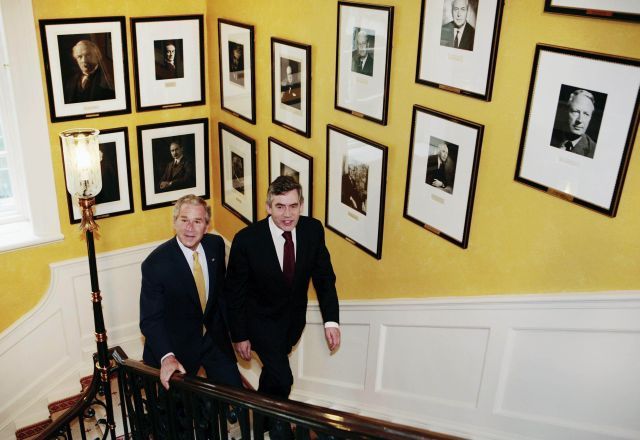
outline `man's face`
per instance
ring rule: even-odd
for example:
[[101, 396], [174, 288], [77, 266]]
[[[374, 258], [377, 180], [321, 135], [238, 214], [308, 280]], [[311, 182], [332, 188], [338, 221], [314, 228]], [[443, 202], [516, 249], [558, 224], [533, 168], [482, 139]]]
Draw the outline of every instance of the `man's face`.
[[365, 33], [363, 32], [359, 32], [357, 36], [357, 46], [358, 54], [361, 58], [362, 57], [366, 56], [367, 52], [367, 38]]
[[460, 27], [465, 24], [468, 10], [468, 0], [454, 0], [452, 3], [452, 14], [454, 23], [456, 27]]
[[588, 127], [594, 108], [593, 104], [590, 99], [582, 95], [577, 95], [569, 105], [568, 120], [568, 127], [570, 132], [577, 137], [583, 135]]
[[195, 251], [208, 227], [208, 223], [206, 220], [206, 212], [204, 207], [200, 205], [195, 205], [185, 204], [181, 206], [179, 214], [174, 222], [174, 227], [177, 237], [183, 245], [194, 251]]
[[83, 74], [87, 75], [91, 73], [95, 68], [97, 64], [97, 57], [92, 48], [84, 44], [81, 44], [74, 47], [72, 54]]
[[176, 143], [172, 143], [170, 146], [170, 152], [172, 156], [176, 160], [181, 158], [182, 156], [182, 147]]
[[233, 56], [236, 61], [237, 61], [240, 59], [241, 55], [241, 50], [240, 46], [235, 46], [235, 47], [233, 50]]
[[165, 60], [169, 63], [173, 64], [174, 63], [175, 55], [175, 46], [172, 44], [168, 44], [170, 45], [165, 46]]
[[440, 160], [445, 163], [448, 157], [448, 149], [445, 145], [441, 145], [439, 149], [439, 154]]
[[274, 196], [271, 201], [271, 205], [267, 204], [266, 207], [267, 212], [272, 218], [276, 226], [283, 231], [292, 231], [297, 225], [302, 209], [303, 203], [300, 202], [300, 197], [298, 191], [294, 189], [283, 194]]
[[287, 81], [289, 84], [293, 83], [293, 77], [292, 70], [291, 66], [287, 66], [286, 69], [286, 75]]

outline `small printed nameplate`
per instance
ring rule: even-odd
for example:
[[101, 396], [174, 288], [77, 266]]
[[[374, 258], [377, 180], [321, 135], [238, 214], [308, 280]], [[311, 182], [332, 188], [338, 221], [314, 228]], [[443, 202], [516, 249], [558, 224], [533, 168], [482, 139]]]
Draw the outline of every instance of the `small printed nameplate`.
[[348, 212], [347, 215], [356, 221], [359, 221], [359, 217], [355, 214], [352, 212]]
[[435, 202], [440, 204], [444, 204], [445, 203], [444, 199], [440, 197], [435, 194], [431, 194], [431, 199]]

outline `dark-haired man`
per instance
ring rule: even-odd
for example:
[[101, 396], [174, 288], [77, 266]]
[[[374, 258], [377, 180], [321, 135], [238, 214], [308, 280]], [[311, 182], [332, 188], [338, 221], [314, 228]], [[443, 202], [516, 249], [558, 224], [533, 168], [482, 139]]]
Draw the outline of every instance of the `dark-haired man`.
[[[258, 354], [263, 365], [259, 381], [259, 392], [287, 399], [290, 394], [293, 378], [288, 358], [289, 354], [301, 336], [306, 323], [307, 295], [310, 280], [312, 280], [318, 297], [325, 328], [325, 337], [330, 351], [337, 349], [340, 344], [339, 307], [335, 283], [336, 279], [325, 243], [323, 226], [319, 221], [310, 217], [301, 216], [303, 200], [301, 185], [290, 176], [279, 176], [268, 188], [266, 207], [269, 217], [247, 227], [236, 234], [231, 249], [225, 286], [225, 295], [229, 308], [229, 325], [233, 344], [237, 353], [245, 360], [250, 360], [252, 350]], [[289, 424], [276, 422], [269, 433], [272, 439], [293, 439]]]

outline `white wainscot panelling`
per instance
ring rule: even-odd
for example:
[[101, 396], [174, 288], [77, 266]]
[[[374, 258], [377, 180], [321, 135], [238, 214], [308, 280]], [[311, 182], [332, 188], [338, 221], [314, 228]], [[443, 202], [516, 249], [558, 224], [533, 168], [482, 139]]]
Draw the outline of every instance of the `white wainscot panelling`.
[[501, 398], [497, 403], [497, 412], [508, 416], [588, 431], [596, 435], [612, 433], [631, 439], [640, 439], [640, 331], [602, 331], [567, 329], [511, 329], [501, 384]]
[[[93, 365], [91, 357], [96, 348], [88, 262], [86, 257], [51, 264], [51, 286], [38, 305], [14, 324], [0, 334], [0, 375], [3, 379], [0, 388], [0, 440], [13, 437], [15, 429], [48, 418], [47, 403], [80, 392], [79, 378], [92, 372]], [[102, 297], [102, 305], [109, 346], [120, 345], [132, 359], [141, 357], [143, 340], [138, 327], [139, 315], [140, 264], [158, 242], [97, 255], [98, 274]]]
[[358, 390], [364, 390], [368, 347], [369, 325], [343, 324], [342, 333], [342, 345], [350, 348], [330, 354], [324, 335], [324, 329], [322, 324], [312, 323], [307, 325], [300, 348], [297, 354], [297, 377], [301, 380], [317, 384], [320, 388], [324, 385], [333, 385]]
[[411, 399], [426, 399], [449, 405], [475, 408], [477, 405], [484, 365], [489, 333], [487, 328], [435, 327], [426, 326], [382, 326], [378, 364], [376, 388], [380, 394], [393, 394]]
[[334, 356], [327, 356], [322, 336], [321, 317], [316, 303], [310, 304], [304, 337], [292, 356], [295, 378], [291, 398], [339, 409], [355, 409], [357, 413], [477, 440], [640, 440], [640, 291], [595, 294], [521, 295], [513, 296], [374, 301], [341, 301], [342, 346]]

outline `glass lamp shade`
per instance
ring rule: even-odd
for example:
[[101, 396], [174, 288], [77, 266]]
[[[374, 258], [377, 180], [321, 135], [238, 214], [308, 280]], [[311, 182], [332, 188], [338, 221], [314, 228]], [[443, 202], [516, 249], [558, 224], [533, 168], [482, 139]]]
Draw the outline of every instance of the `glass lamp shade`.
[[87, 199], [94, 198], [101, 190], [102, 186], [99, 144], [98, 138], [99, 130], [88, 128], [64, 130], [60, 135], [62, 141], [67, 190], [70, 194], [81, 199]]

